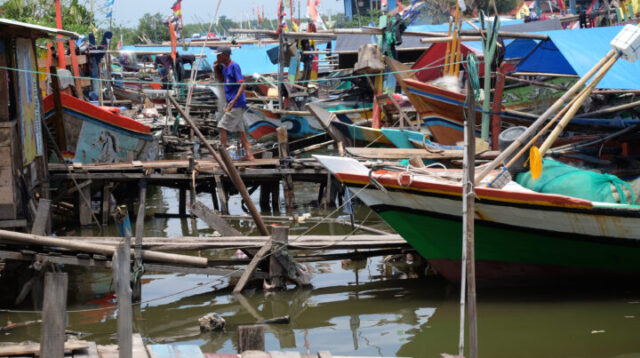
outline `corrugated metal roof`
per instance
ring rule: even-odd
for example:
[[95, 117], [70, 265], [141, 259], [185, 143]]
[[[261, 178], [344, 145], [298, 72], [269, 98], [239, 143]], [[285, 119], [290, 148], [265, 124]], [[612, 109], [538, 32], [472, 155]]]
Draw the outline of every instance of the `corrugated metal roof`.
[[31, 24], [9, 19], [0, 18], [0, 26], [18, 27], [37, 31], [43, 34], [51, 34], [60, 35], [71, 38], [75, 39], [80, 37], [80, 35], [74, 32], [47, 27], [34, 24]]

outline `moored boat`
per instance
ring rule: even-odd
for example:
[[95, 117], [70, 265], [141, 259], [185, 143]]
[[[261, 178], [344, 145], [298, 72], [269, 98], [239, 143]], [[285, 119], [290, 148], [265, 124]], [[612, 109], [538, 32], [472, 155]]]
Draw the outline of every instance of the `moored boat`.
[[[117, 110], [111, 110], [93, 105], [87, 102], [62, 93], [61, 97], [63, 109], [63, 120], [66, 144], [61, 150], [71, 154], [73, 163], [109, 163], [136, 160], [154, 160], [158, 152], [158, 144], [151, 133], [150, 127], [117, 113]], [[44, 100], [45, 119], [51, 119], [55, 114], [55, 108], [53, 95], [49, 95]]]
[[[623, 278], [640, 276], [640, 206], [597, 202], [560, 195], [538, 193], [511, 182], [501, 190], [482, 186], [476, 188], [475, 227], [476, 274], [479, 281], [491, 284], [534, 283], [573, 279]], [[460, 279], [460, 268], [462, 225], [462, 199], [461, 170], [428, 169], [418, 172], [383, 170], [370, 173], [368, 168], [353, 159], [322, 156], [316, 156], [336, 177], [350, 188], [358, 198], [375, 211], [430, 263], [434, 269], [452, 282]], [[371, 184], [370, 175], [383, 189]]]

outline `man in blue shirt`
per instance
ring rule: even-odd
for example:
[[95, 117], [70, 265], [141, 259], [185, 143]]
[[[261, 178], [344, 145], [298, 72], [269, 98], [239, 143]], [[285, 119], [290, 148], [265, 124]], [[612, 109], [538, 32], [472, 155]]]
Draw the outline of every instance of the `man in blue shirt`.
[[224, 84], [225, 95], [227, 102], [227, 106], [225, 112], [218, 125], [220, 136], [221, 145], [226, 148], [227, 144], [227, 132], [237, 132], [241, 142], [246, 151], [246, 155], [245, 159], [250, 160], [255, 159], [252, 153], [250, 144], [244, 127], [243, 116], [247, 106], [246, 98], [244, 93], [245, 85], [243, 76], [239, 65], [230, 58], [231, 52], [231, 48], [227, 46], [223, 46], [217, 49], [219, 53], [217, 58], [216, 65], [222, 65], [222, 73], [225, 85]]

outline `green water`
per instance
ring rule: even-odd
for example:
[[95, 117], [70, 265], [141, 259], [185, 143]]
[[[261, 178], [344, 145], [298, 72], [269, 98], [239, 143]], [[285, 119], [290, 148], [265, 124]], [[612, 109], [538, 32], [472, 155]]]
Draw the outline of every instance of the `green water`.
[[[266, 293], [261, 290], [250, 290], [241, 297], [230, 295], [232, 284], [229, 279], [212, 276], [147, 273], [143, 276], [142, 303], [134, 308], [134, 331], [139, 332], [148, 343], [174, 343], [197, 344], [206, 352], [233, 353], [237, 348], [236, 326], [285, 315], [291, 315], [291, 324], [269, 326], [266, 330], [266, 349], [305, 352], [329, 350], [335, 355], [376, 356], [440, 357], [440, 353], [457, 353], [459, 329], [459, 289], [436, 277], [423, 277], [408, 269], [402, 262], [394, 266], [384, 263], [381, 258], [371, 258], [360, 262], [336, 261], [309, 264], [312, 274], [313, 289], [295, 289], [279, 293]], [[640, 287], [637, 282], [629, 282], [628, 286], [609, 288], [577, 288], [480, 289], [478, 293], [479, 353], [484, 357], [640, 357]], [[114, 303], [110, 270], [65, 268], [70, 274], [68, 329], [83, 333], [83, 338], [104, 344], [116, 343], [116, 311], [111, 307]], [[145, 236], [171, 236], [206, 235], [212, 233], [203, 222], [198, 220], [194, 229], [191, 220], [150, 218], [146, 219]], [[177, 212], [177, 190], [153, 188], [149, 190], [147, 216], [157, 212]], [[40, 325], [33, 324], [0, 334], [1, 342], [39, 341]], [[296, 202], [302, 204], [297, 213], [311, 212], [317, 217], [333, 212], [311, 208], [305, 204], [316, 198], [317, 186], [296, 186]], [[225, 318], [227, 325], [225, 332], [200, 333], [197, 319], [210, 312], [217, 312]], [[0, 326], [9, 320], [16, 323], [39, 319], [39, 313], [29, 312], [30, 305], [26, 304], [17, 312], [0, 311]], [[358, 221], [377, 228], [385, 228], [379, 217], [366, 208], [355, 207]], [[315, 234], [347, 234], [351, 229], [342, 225], [323, 224], [309, 231]], [[230, 258], [236, 250], [199, 252], [213, 258]], [[292, 228], [292, 234], [303, 234], [316, 223], [301, 223]], [[248, 220], [233, 223], [242, 231], [257, 234]], [[242, 214], [237, 196], [230, 200], [232, 214]], [[78, 230], [69, 234], [98, 234], [93, 230]], [[211, 206], [210, 196], [200, 195], [199, 200]], [[114, 235], [115, 229], [110, 226], [104, 234]], [[345, 215], [341, 210], [332, 216]]]

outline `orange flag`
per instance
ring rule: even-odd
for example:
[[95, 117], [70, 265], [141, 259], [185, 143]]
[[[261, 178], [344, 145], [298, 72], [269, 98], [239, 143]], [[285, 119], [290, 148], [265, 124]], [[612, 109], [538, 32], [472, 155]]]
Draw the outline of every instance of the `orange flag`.
[[175, 30], [175, 27], [172, 21], [169, 21], [170, 36], [171, 46], [171, 56], [174, 62], [175, 63], [177, 55], [177, 38]]

